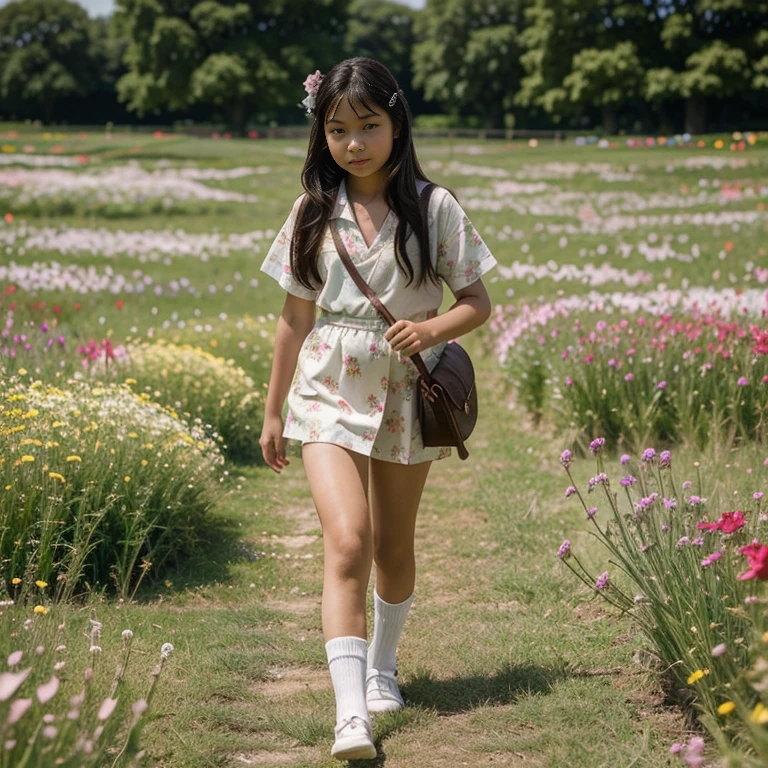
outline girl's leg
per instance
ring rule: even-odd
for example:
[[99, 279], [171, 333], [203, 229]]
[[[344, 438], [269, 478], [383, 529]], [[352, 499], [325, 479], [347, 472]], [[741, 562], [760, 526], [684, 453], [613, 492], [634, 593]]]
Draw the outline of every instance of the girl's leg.
[[324, 555], [324, 575], [322, 605], [322, 622], [325, 642], [341, 636], [366, 637], [365, 601], [371, 569], [373, 545], [367, 497], [368, 473], [368, 457], [329, 443], [308, 443], [302, 447], [303, 462], [323, 533]]
[[323, 532], [324, 552], [324, 576], [322, 606], [322, 619], [326, 650], [336, 701], [336, 729], [332, 755], [342, 759], [376, 757], [365, 698], [365, 682], [367, 662], [365, 603], [372, 558], [372, 534], [367, 500], [368, 458], [335, 445], [324, 443], [311, 443], [303, 446], [303, 462]]
[[374, 557], [376, 565], [376, 582], [374, 592], [374, 634], [368, 651], [367, 676], [367, 700], [369, 712], [398, 710], [404, 705], [396, 681], [396, 654], [397, 646], [413, 597], [415, 578], [414, 534], [416, 517], [422, 493], [431, 464], [427, 462], [411, 465], [402, 465], [372, 459], [370, 470], [370, 503], [373, 525]]

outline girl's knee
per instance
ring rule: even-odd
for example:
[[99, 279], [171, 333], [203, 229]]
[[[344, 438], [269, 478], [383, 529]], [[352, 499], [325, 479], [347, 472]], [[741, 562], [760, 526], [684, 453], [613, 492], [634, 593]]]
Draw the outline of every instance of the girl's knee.
[[372, 544], [370, 535], [362, 531], [349, 530], [338, 533], [325, 539], [325, 561], [339, 578], [355, 578], [370, 569], [372, 554]]
[[377, 566], [386, 570], [395, 570], [406, 567], [414, 562], [414, 549], [413, 542], [407, 542], [387, 540], [382, 538], [378, 538], [374, 541], [373, 558]]

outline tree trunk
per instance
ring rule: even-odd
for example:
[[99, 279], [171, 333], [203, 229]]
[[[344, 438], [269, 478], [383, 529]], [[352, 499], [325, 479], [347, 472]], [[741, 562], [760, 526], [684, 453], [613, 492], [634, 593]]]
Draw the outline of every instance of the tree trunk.
[[245, 137], [246, 129], [247, 113], [244, 101], [237, 101], [230, 106], [228, 123], [233, 134], [241, 137]]
[[616, 135], [618, 129], [617, 112], [615, 105], [604, 105], [602, 108], [603, 132], [608, 136]]
[[707, 124], [706, 113], [706, 98], [700, 95], [690, 97], [686, 100], [685, 109], [685, 131], [694, 135], [706, 133]]

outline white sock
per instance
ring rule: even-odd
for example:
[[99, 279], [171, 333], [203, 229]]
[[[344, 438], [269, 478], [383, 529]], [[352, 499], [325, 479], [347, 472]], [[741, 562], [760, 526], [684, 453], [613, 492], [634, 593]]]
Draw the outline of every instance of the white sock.
[[396, 654], [398, 642], [410, 607], [414, 597], [413, 593], [403, 602], [396, 604], [391, 604], [382, 600], [374, 587], [374, 633], [368, 652], [368, 669], [375, 669], [394, 673], [396, 669]]
[[365, 639], [352, 636], [343, 636], [329, 640], [325, 645], [336, 702], [336, 717], [337, 723], [346, 718], [357, 716], [370, 723], [367, 709], [365, 688], [366, 668], [366, 652], [367, 644]]

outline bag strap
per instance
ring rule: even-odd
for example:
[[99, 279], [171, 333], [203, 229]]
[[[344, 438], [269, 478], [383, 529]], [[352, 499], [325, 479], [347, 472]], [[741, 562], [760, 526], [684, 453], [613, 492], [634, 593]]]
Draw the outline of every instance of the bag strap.
[[[359, 289], [368, 299], [385, 322], [390, 326], [396, 323], [396, 319], [362, 277], [353, 262], [339, 234], [337, 227], [332, 224], [330, 228], [337, 251], [343, 263]], [[435, 184], [428, 184], [422, 191], [419, 201], [424, 221], [428, 223], [427, 219], [429, 200]], [[419, 353], [411, 355], [411, 359], [428, 386], [432, 386], [432, 380], [428, 370]]]

